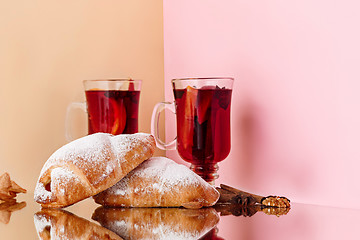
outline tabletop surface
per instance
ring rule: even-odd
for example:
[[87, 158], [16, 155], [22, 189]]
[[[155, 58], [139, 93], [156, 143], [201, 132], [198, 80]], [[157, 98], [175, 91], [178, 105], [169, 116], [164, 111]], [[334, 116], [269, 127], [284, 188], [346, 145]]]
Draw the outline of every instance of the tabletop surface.
[[[177, 209], [179, 208], [161, 209], [157, 208], [153, 209], [104, 209], [98, 205], [90, 198], [62, 210], [43, 211], [38, 204], [33, 201], [33, 193], [18, 195], [17, 201], [22, 204], [18, 206], [19, 210], [12, 211], [0, 206], [0, 227], [1, 239], [48, 239], [39, 237], [47, 230], [49, 234], [62, 236], [69, 234], [73, 231], [82, 227], [115, 233], [125, 239], [171, 239], [289, 239], [359, 239], [360, 231], [360, 209], [330, 207], [296, 203], [291, 203], [291, 209], [282, 215], [269, 215], [266, 209], [237, 209], [229, 211], [226, 207], [221, 207], [197, 210]], [[79, 239], [76, 237], [66, 237], [59, 239]]]

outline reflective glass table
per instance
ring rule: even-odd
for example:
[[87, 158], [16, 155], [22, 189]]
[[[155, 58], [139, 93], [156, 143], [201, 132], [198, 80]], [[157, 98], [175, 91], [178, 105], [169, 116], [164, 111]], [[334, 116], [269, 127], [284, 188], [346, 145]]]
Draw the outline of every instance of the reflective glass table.
[[18, 205], [11, 207], [0, 205], [0, 239], [131, 239], [248, 239], [252, 240], [275, 239], [279, 240], [298, 239], [360, 239], [360, 209], [340, 208], [295, 203], [291, 202], [291, 209], [287, 212], [276, 215], [270, 215], [267, 209], [256, 208], [248, 209], [229, 209], [225, 206], [198, 210], [190, 210], [178, 208], [162, 209], [109, 209], [100, 207], [92, 199], [88, 199], [62, 210], [41, 210], [40, 206], [32, 200], [33, 195], [30, 191], [17, 197]]

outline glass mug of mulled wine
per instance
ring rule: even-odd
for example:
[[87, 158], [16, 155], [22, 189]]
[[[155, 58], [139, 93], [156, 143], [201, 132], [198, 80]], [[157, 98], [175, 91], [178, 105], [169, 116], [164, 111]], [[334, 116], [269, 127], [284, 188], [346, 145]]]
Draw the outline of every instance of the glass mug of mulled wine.
[[138, 116], [140, 92], [142, 81], [140, 80], [126, 79], [106, 79], [104, 80], [84, 80], [83, 83], [85, 91], [86, 102], [73, 102], [68, 106], [66, 116], [65, 131], [66, 139], [70, 141], [74, 140], [71, 129], [71, 119], [70, 121], [71, 112], [78, 107], [87, 113], [88, 125], [88, 134], [91, 134], [99, 132], [109, 133], [114, 135], [123, 134], [129, 134], [138, 132]]
[[[157, 145], [160, 149], [167, 150], [177, 150], [181, 158], [191, 164], [190, 168], [199, 175], [206, 181], [213, 185], [218, 177], [217, 170], [219, 169], [217, 163], [223, 160], [228, 156], [231, 146], [230, 126], [231, 98], [234, 78], [215, 77], [217, 78], [185, 78], [172, 80], [172, 85], [175, 102], [159, 102], [154, 108], [152, 117], [151, 130], [156, 140]], [[160, 139], [158, 125], [160, 113], [165, 109], [168, 109], [176, 115], [177, 136], [172, 142], [166, 143]]]

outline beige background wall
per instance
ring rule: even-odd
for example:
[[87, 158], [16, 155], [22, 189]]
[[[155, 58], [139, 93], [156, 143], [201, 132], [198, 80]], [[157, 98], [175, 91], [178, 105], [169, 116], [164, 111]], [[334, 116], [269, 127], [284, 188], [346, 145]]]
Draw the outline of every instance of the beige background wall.
[[[56, 149], [66, 143], [64, 135], [64, 124], [67, 105], [73, 101], [80, 101], [84, 100], [82, 79], [130, 77], [143, 80], [143, 89], [141, 94], [139, 130], [149, 132], [151, 112], [155, 103], [163, 99], [163, 67], [162, 0], [102, 1], [21, 1], [1, 1], [0, 6], [0, 78], [1, 82], [0, 93], [0, 174], [6, 171], [21, 185], [32, 192], [40, 170], [44, 162]], [[84, 119], [74, 122], [81, 131], [86, 128]]]

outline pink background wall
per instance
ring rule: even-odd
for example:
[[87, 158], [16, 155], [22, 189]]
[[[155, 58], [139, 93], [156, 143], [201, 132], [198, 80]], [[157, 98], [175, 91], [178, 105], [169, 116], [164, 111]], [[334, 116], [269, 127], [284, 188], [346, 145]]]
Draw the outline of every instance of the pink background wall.
[[[171, 78], [186, 77], [231, 76], [235, 78], [232, 107], [232, 149], [228, 158], [220, 164], [220, 177], [216, 184], [225, 183], [259, 194], [275, 194], [284, 195], [297, 202], [320, 204], [335, 206], [356, 206], [360, 195], [358, 184], [360, 180], [359, 168], [360, 150], [359, 138], [360, 134], [359, 90], [360, 38], [359, 26], [360, 18], [358, 11], [360, 4], [353, 0], [334, 1], [316, 0], [290, 1], [281, 0], [265, 1], [226, 0], [222, 1], [208, 0], [164, 1], [165, 99], [173, 100], [170, 83]], [[173, 124], [167, 121], [166, 131], [168, 140], [174, 136]], [[167, 155], [176, 159], [180, 159], [175, 151], [168, 151]]]

